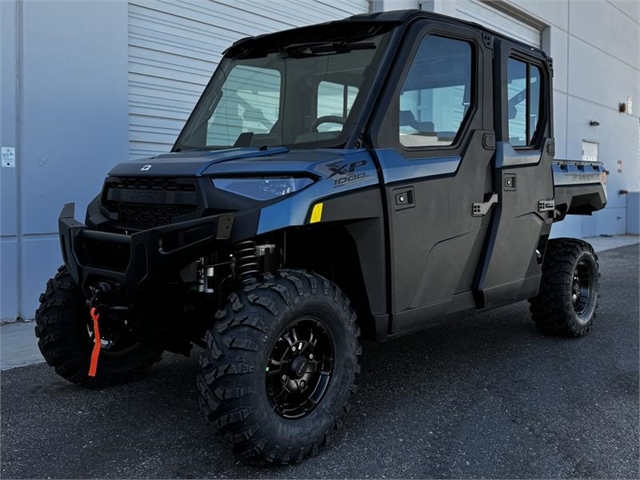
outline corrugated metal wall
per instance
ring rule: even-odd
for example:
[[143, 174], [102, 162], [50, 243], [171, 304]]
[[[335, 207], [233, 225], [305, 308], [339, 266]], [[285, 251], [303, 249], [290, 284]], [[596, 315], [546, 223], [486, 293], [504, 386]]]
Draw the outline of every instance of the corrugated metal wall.
[[129, 1], [129, 92], [130, 154], [134, 157], [168, 151], [209, 79], [223, 51], [235, 41], [246, 36], [253, 36], [280, 30], [333, 20], [369, 11], [369, 2], [365, 0], [311, 0], [294, 2], [281, 0], [260, 1], [242, 0], [197, 0], [161, 1]]

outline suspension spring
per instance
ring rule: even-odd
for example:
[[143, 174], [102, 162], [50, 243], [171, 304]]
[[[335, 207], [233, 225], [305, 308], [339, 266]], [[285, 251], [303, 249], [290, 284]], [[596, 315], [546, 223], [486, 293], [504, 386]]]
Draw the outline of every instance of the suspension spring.
[[235, 253], [235, 273], [242, 283], [249, 283], [259, 272], [259, 265], [258, 258], [256, 254], [256, 245], [255, 241], [250, 240], [241, 242], [236, 245], [237, 249]]

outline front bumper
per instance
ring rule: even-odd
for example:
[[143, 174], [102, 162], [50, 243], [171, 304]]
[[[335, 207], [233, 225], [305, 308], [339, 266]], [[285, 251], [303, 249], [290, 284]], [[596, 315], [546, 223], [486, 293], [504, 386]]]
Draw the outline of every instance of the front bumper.
[[[59, 218], [59, 232], [64, 262], [74, 280], [89, 297], [89, 287], [100, 281], [111, 281], [120, 285], [130, 297], [135, 297], [163, 281], [170, 275], [174, 275], [190, 263], [217, 248], [239, 241], [234, 236], [234, 224], [242, 223], [240, 230], [248, 235], [257, 225], [257, 215], [253, 215], [249, 212], [239, 215], [228, 213], [158, 227], [127, 235], [93, 230], [74, 219], [74, 203], [64, 205]], [[105, 261], [112, 251], [120, 254], [120, 261]], [[96, 261], [98, 255], [102, 260]]]

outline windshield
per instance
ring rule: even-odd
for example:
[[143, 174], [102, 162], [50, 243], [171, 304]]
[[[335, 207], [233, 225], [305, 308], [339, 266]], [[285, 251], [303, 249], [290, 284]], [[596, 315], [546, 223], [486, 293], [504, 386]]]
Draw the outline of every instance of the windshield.
[[386, 34], [376, 31], [350, 38], [334, 34], [328, 38], [315, 34], [313, 41], [261, 46], [262, 51], [253, 49], [240, 58], [224, 58], [175, 145], [174, 150], [285, 146], [291, 148], [330, 147], [344, 144], [371, 85]]

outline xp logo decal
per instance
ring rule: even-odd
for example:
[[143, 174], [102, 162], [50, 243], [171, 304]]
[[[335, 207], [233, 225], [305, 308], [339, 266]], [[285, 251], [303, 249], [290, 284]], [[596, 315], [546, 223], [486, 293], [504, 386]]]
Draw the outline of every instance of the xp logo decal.
[[147, 171], [151, 169], [152, 165], [145, 165], [139, 170], [143, 171]]
[[329, 178], [331, 178], [337, 175], [342, 175], [349, 174], [354, 172], [356, 168], [366, 165], [367, 161], [362, 160], [346, 164], [348, 163], [336, 162], [328, 165], [329, 169], [332, 173]]
[[355, 170], [369, 163], [365, 160], [361, 160], [350, 163], [337, 162], [326, 165], [332, 174], [328, 178], [338, 177], [334, 179], [334, 187], [338, 187], [358, 181], [364, 180], [367, 176], [366, 172], [355, 173]]

